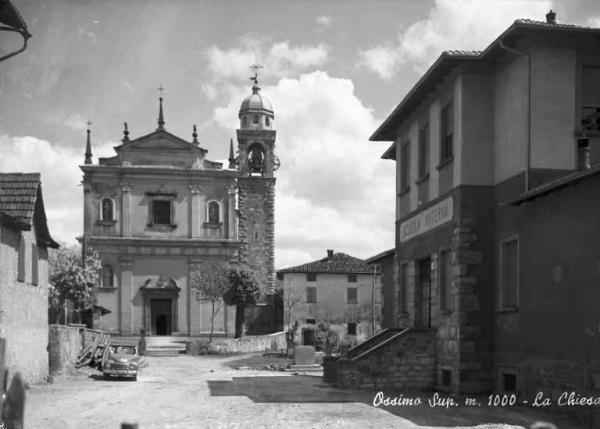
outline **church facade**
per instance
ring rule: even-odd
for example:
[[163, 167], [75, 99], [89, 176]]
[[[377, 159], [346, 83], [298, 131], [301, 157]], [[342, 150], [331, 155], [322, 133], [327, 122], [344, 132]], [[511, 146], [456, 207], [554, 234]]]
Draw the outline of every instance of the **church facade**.
[[[83, 172], [84, 204], [84, 221], [83, 248], [97, 251], [102, 261], [102, 271], [96, 291], [97, 305], [111, 311], [93, 322], [96, 328], [120, 335], [138, 334], [142, 328], [150, 335], [201, 335], [210, 331], [211, 305], [190, 282], [191, 275], [212, 264], [228, 263], [254, 272], [259, 282], [262, 302], [274, 291], [274, 172], [280, 163], [274, 153], [276, 132], [273, 126], [274, 114], [270, 102], [262, 96], [255, 76], [251, 95], [243, 100], [239, 113], [240, 125], [237, 131], [238, 157], [234, 156], [232, 140], [228, 166], [207, 159], [207, 150], [199, 145], [195, 125], [191, 142], [166, 131], [161, 96], [159, 108], [158, 125], [155, 131], [131, 140], [126, 123], [121, 145], [115, 147], [116, 156], [92, 161], [90, 134], [88, 129], [85, 163], [80, 167]], [[222, 304], [214, 319], [214, 329], [217, 334], [233, 335], [235, 327], [235, 310]]]

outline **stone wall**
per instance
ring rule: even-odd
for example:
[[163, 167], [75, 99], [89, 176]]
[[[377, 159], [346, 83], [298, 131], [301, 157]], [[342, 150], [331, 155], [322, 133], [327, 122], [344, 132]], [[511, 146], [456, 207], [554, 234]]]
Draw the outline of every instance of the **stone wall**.
[[273, 293], [275, 289], [274, 248], [274, 205], [275, 179], [271, 178], [248, 177], [238, 179], [239, 189], [238, 211], [239, 221], [238, 229], [240, 244], [240, 261], [242, 266], [246, 266], [257, 274], [262, 298], [268, 293]]
[[[9, 371], [9, 384], [13, 375], [17, 372], [21, 373], [24, 381], [28, 384], [45, 382], [48, 375], [48, 355], [47, 351], [48, 339], [48, 278], [47, 255], [46, 249], [38, 247], [39, 256], [38, 265], [38, 285], [32, 284], [32, 248], [35, 238], [34, 231], [15, 231], [0, 225], [0, 280], [0, 336], [6, 340], [6, 360], [5, 364]], [[24, 281], [17, 281], [19, 240], [24, 240], [25, 255], [24, 272]]]
[[49, 365], [51, 375], [62, 375], [69, 374], [75, 367], [81, 346], [81, 338], [80, 329], [75, 327], [56, 325], [49, 325], [48, 341]]
[[382, 388], [420, 390], [430, 390], [434, 388], [436, 371], [435, 330], [413, 329], [387, 343], [373, 349], [364, 356], [352, 359], [342, 358], [337, 359], [337, 383], [340, 388]]
[[[286, 332], [279, 332], [271, 334], [256, 336], [247, 336], [242, 338], [222, 340], [218, 340], [208, 345], [208, 352], [212, 354], [244, 353], [259, 352], [263, 352], [267, 349], [275, 349], [277, 350], [286, 349]], [[193, 350], [193, 347], [189, 348]]]

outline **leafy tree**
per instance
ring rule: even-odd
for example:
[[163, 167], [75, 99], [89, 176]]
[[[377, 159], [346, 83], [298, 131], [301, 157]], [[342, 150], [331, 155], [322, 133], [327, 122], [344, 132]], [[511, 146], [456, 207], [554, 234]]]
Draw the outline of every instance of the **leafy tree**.
[[255, 304], [259, 297], [259, 291], [258, 282], [252, 272], [242, 269], [230, 268], [228, 276], [229, 284], [228, 288], [223, 296], [224, 300], [227, 305], [236, 305], [236, 319], [235, 338], [241, 337], [244, 329], [244, 311], [247, 306]]
[[72, 247], [61, 246], [60, 248], [51, 252], [49, 256], [50, 271], [49, 304], [50, 310], [55, 316], [56, 323], [66, 307], [71, 307], [79, 316], [79, 323], [81, 320], [81, 312], [92, 310], [96, 302], [94, 288], [98, 280], [101, 263], [97, 252], [89, 250], [83, 258], [80, 248], [76, 246]]
[[214, 331], [214, 319], [222, 307], [223, 297], [230, 284], [228, 279], [230, 267], [224, 263], [213, 263], [204, 265], [199, 269], [193, 270], [190, 275], [190, 286], [198, 291], [198, 299], [207, 301], [211, 303], [210, 331], [209, 344], [212, 340]]

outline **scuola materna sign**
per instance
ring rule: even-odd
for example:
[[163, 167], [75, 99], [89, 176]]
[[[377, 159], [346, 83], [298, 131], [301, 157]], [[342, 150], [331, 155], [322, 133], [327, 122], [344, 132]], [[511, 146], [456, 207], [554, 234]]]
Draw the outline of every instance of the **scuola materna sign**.
[[401, 223], [400, 228], [400, 241], [403, 242], [415, 237], [449, 221], [453, 219], [453, 198], [449, 197]]

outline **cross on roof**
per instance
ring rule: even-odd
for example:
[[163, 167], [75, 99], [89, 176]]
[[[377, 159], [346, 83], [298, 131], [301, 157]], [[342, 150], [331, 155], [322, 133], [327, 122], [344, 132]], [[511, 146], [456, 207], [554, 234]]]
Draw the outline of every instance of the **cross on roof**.
[[250, 66], [250, 69], [253, 70], [254, 74], [254, 76], [250, 77], [250, 80], [254, 81], [254, 84], [257, 85], [258, 83], [258, 71], [264, 67], [260, 64], [256, 62], [254, 64]]
[[159, 86], [158, 90], [159, 92], [159, 96], [162, 97], [164, 89], [162, 86], [163, 85]]
[[86, 123], [88, 127], [88, 130], [92, 124], [92, 123], [88, 118], [88, 121]]

